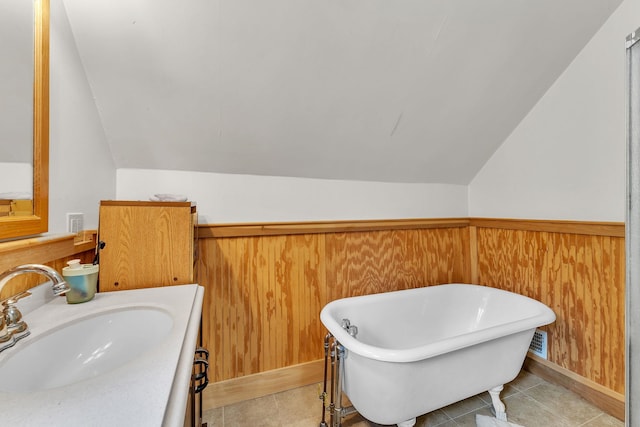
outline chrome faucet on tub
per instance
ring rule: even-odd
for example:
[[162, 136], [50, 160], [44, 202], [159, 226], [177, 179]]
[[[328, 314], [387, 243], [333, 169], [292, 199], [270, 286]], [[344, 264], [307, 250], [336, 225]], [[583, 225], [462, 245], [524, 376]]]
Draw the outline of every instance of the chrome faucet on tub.
[[[27, 290], [0, 301], [2, 312], [0, 316], [0, 352], [14, 345], [20, 339], [26, 337], [29, 333], [27, 324], [22, 319], [22, 315], [15, 305], [19, 299], [32, 295]], [[11, 279], [19, 275], [27, 273], [37, 273], [46, 276], [52, 283], [53, 294], [57, 296], [64, 294], [70, 289], [68, 285], [60, 274], [54, 269], [45, 265], [35, 264], [26, 264], [9, 269], [0, 275], [0, 292]]]

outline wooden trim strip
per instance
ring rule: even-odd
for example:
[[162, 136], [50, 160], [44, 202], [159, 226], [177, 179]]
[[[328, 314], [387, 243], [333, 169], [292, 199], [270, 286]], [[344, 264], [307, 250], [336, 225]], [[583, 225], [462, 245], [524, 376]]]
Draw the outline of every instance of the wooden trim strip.
[[588, 235], [618, 237], [625, 237], [625, 224], [620, 222], [601, 222], [579, 221], [478, 218], [439, 218], [437, 219], [404, 219], [382, 220], [329, 221], [307, 222], [286, 222], [207, 224], [198, 225], [198, 237], [206, 238], [264, 236], [353, 232], [412, 229], [449, 228], [472, 226], [483, 228], [493, 228]]
[[[324, 365], [324, 359], [314, 361], [246, 376], [209, 384], [203, 392], [203, 410], [206, 410], [229, 405], [243, 401], [308, 385], [322, 382]], [[320, 399], [318, 405], [319, 410], [321, 406]]]
[[34, 215], [39, 226], [36, 232], [40, 233], [48, 231], [49, 199], [49, 158], [50, 130], [50, 2], [45, 0], [34, 3], [35, 9], [34, 60], [35, 67], [34, 72], [34, 92], [33, 96], [34, 108], [34, 200]]
[[19, 265], [30, 263], [37, 263], [42, 264], [62, 258], [74, 254], [74, 234], [63, 234], [65, 235], [49, 236], [25, 239], [2, 243], [0, 245], [0, 272]]
[[615, 392], [592, 381], [576, 374], [553, 363], [533, 355], [529, 354], [524, 364], [524, 368], [528, 371], [550, 382], [569, 389], [605, 412], [620, 420], [624, 420], [625, 416], [625, 399], [624, 395]]
[[198, 225], [198, 234], [199, 238], [238, 237], [288, 235], [299, 234], [314, 234], [392, 230], [415, 229], [446, 228], [461, 228], [469, 225], [469, 220], [465, 218], [446, 218], [442, 219], [410, 219], [376, 220], [335, 221], [303, 222], [259, 223], [215, 224], [204, 224]]
[[50, 40], [49, 27], [50, 7], [49, 0], [39, 0], [33, 2], [34, 21], [34, 44], [33, 119], [33, 214], [28, 216], [10, 217], [3, 217], [0, 227], [0, 240], [22, 236], [31, 236], [48, 231], [49, 199], [49, 61], [49, 50]]
[[171, 201], [159, 201], [121, 200], [101, 200], [100, 203], [101, 206], [114, 206], [118, 207], [125, 206], [135, 206], [158, 207], [188, 207], [192, 208], [192, 211], [195, 212], [196, 203], [192, 201], [179, 202]]
[[83, 230], [77, 234], [74, 238], [74, 254], [78, 254], [86, 251], [95, 250], [96, 246], [98, 230]]
[[504, 219], [494, 218], [469, 218], [470, 225], [482, 228], [494, 228], [545, 232], [575, 234], [616, 237], [625, 237], [625, 224], [622, 222], [601, 222], [579, 221], [549, 220]]

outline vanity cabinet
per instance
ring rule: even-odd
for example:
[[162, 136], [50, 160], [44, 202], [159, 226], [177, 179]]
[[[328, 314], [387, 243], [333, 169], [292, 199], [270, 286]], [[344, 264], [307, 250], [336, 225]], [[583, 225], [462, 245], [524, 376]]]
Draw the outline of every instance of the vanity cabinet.
[[196, 206], [190, 202], [101, 201], [99, 215], [99, 240], [106, 244], [99, 252], [99, 292], [175, 285], [193, 283], [194, 279], [195, 247], [195, 228], [197, 221]]

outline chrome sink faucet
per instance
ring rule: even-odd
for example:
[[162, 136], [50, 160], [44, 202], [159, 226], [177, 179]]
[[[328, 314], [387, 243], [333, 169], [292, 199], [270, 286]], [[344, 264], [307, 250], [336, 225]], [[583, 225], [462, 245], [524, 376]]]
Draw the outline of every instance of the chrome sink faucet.
[[[27, 325], [22, 319], [22, 315], [15, 304], [19, 299], [31, 295], [27, 290], [0, 301], [2, 312], [0, 316], [0, 352], [14, 345], [20, 339], [26, 337], [30, 333]], [[6, 283], [13, 278], [19, 275], [27, 273], [37, 273], [46, 276], [52, 283], [52, 287], [54, 295], [61, 295], [67, 292], [70, 288], [62, 276], [54, 269], [45, 265], [35, 264], [24, 264], [10, 269], [0, 274], [0, 294]]]

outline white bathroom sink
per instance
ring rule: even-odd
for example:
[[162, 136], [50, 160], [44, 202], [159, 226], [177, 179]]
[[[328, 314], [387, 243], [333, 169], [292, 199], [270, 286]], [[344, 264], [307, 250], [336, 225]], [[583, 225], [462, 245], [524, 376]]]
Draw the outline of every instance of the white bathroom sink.
[[102, 312], [80, 318], [52, 329], [27, 342], [19, 342], [9, 357], [0, 363], [0, 391], [11, 392], [27, 392], [57, 388], [104, 374], [122, 366], [151, 350], [168, 336], [173, 324], [172, 316], [166, 311], [158, 308], [141, 306]]
[[[0, 424], [27, 426], [103, 427], [124, 426], [149, 427], [183, 427], [202, 306], [204, 289], [196, 284], [99, 293], [91, 301], [80, 304], [67, 304], [65, 297], [51, 297], [51, 284], [44, 284], [30, 290], [33, 296], [19, 300], [18, 305], [32, 301], [34, 307], [20, 307], [31, 334], [0, 353]], [[40, 295], [48, 296], [37, 305]], [[44, 294], [40, 294], [40, 287], [44, 287]]]

